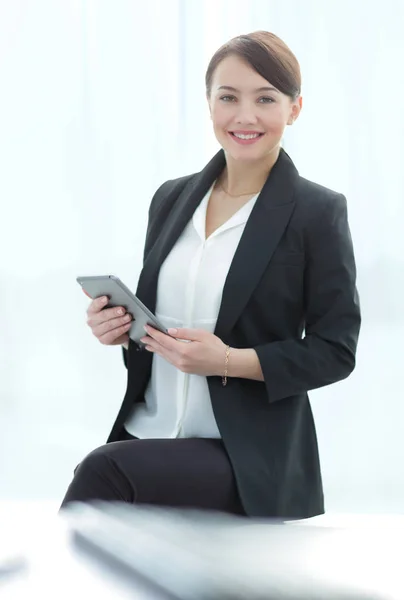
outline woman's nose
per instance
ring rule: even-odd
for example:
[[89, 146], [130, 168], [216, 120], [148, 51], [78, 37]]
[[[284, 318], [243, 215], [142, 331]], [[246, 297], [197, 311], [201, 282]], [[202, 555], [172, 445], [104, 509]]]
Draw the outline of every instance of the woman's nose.
[[239, 105], [236, 117], [236, 122], [239, 124], [249, 125], [257, 123], [257, 117], [255, 107], [250, 105], [245, 104], [243, 105]]

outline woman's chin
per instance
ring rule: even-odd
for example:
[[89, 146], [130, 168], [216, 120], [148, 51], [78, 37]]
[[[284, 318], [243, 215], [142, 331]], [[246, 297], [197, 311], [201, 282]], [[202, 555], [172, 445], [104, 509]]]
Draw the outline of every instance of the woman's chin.
[[260, 161], [265, 159], [266, 155], [261, 152], [253, 152], [235, 151], [232, 149], [224, 148], [225, 153], [227, 158], [239, 163], [244, 163], [248, 164], [248, 163]]
[[239, 148], [229, 147], [228, 143], [227, 145], [222, 144], [222, 147], [225, 153], [227, 159], [231, 159], [233, 161], [241, 164], [244, 163], [246, 164], [260, 162], [265, 162], [279, 152], [280, 142], [274, 144], [274, 147], [264, 148], [266, 149], [260, 148], [247, 147], [238, 149]]

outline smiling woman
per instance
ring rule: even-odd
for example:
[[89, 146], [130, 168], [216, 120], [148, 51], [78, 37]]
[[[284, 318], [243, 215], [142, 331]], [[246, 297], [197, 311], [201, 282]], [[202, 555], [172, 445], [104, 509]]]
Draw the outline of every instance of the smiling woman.
[[243, 191], [254, 189], [254, 183], [261, 189], [266, 179], [268, 165], [275, 162], [285, 127], [293, 124], [299, 115], [302, 105], [300, 68], [297, 59], [283, 41], [273, 34], [266, 32], [257, 32], [235, 38], [219, 48], [210, 61], [205, 78], [207, 98], [216, 137], [227, 154], [226, 158], [228, 167], [218, 183], [218, 187], [226, 190], [229, 196], [249, 195]]
[[107, 444], [91, 452], [78, 467], [63, 503], [96, 499], [206, 508], [248, 515], [293, 518], [310, 517], [324, 512], [324, 504], [316, 434], [307, 392], [347, 378], [353, 370], [361, 319], [356, 284], [356, 270], [345, 196], [302, 178], [280, 143], [285, 129], [297, 119], [302, 108], [300, 66], [289, 48], [272, 33], [257, 32], [232, 39], [215, 53], [206, 72], [206, 94], [214, 131], [222, 150], [198, 173], [165, 182], [156, 192], [150, 206], [143, 267], [136, 294], [169, 329], [169, 336], [148, 327], [143, 340], [146, 350], [140, 351], [126, 333], [131, 325], [97, 299], [90, 304], [88, 324], [101, 343], [123, 344], [128, 377], [126, 395], [109, 437]]

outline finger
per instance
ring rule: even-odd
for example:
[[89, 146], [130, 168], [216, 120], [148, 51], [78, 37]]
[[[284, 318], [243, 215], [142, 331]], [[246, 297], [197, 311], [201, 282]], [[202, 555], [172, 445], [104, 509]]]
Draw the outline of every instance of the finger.
[[93, 300], [90, 304], [87, 310], [88, 315], [89, 314], [94, 314], [98, 313], [103, 310], [108, 303], [108, 299], [106, 296], [102, 296]]
[[161, 345], [155, 340], [151, 337], [149, 336], [145, 336], [140, 339], [140, 340], [145, 347], [147, 346], [151, 347], [154, 351], [160, 350], [161, 352], [162, 348]]
[[201, 341], [205, 338], [207, 334], [210, 334], [206, 330], [190, 328], [171, 328], [167, 330], [169, 334], [178, 340]]
[[131, 315], [127, 314], [122, 317], [111, 319], [105, 322], [99, 323], [92, 327], [92, 331], [95, 336], [100, 339], [103, 336], [108, 333], [129, 325], [129, 328], [132, 324], [132, 320]]
[[178, 345], [178, 341], [172, 337], [157, 330], [149, 326], [145, 326], [145, 330], [149, 336], [164, 348], [171, 350], [175, 350], [176, 346]]
[[104, 334], [100, 336], [96, 336], [99, 341], [103, 344], [108, 345], [112, 344], [115, 340], [123, 335], [129, 331], [132, 324], [131, 322], [121, 326], [109, 331]]
[[91, 327], [104, 322], [109, 321], [113, 319], [122, 317], [126, 314], [126, 310], [122, 307], [115, 307], [113, 308], [109, 308], [105, 309], [100, 312], [92, 313], [88, 313], [87, 324]]

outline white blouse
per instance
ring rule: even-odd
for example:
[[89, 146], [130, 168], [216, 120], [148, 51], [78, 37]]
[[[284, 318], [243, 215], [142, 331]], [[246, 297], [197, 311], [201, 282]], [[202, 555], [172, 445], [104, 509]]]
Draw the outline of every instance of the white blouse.
[[[156, 315], [167, 328], [198, 328], [214, 332], [221, 302], [224, 284], [237, 247], [258, 195], [254, 196], [227, 221], [206, 239], [206, 212], [213, 184], [161, 267], [159, 274], [157, 293]], [[159, 356], [154, 354], [150, 381], [145, 393], [145, 403], [135, 404], [125, 426], [128, 432], [138, 438], [165, 438], [188, 437], [221, 438], [214, 416], [206, 377], [184, 373]]]

